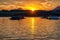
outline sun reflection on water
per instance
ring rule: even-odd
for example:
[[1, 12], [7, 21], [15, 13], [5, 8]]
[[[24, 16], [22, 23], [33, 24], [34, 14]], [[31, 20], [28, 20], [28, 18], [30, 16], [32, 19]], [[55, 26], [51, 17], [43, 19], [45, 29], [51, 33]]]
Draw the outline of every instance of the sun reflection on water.
[[31, 28], [33, 28], [31, 30], [33, 35], [35, 32], [34, 33], [35, 25], [35, 19], [33, 17], [31, 20], [32, 24]]

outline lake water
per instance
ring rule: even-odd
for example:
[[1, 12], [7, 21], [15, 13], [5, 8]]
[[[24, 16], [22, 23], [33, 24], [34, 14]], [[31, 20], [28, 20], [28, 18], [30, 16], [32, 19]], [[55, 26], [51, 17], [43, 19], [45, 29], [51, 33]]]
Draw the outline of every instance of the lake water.
[[17, 20], [12, 20], [8, 19], [11, 17], [0, 17], [0, 40], [60, 40], [60, 20], [51, 20], [43, 18], [37, 17], [25, 17], [25, 19]]

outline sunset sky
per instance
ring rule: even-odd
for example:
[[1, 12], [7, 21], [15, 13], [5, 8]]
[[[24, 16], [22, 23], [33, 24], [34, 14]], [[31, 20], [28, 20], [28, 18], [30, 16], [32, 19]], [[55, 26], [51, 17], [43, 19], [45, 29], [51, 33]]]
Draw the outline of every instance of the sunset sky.
[[29, 10], [33, 9], [38, 10], [50, 10], [56, 8], [54, 7], [60, 6], [60, 0], [0, 0], [0, 10], [4, 10], [2, 9], [7, 10], [16, 9], [21, 8], [25, 10]]

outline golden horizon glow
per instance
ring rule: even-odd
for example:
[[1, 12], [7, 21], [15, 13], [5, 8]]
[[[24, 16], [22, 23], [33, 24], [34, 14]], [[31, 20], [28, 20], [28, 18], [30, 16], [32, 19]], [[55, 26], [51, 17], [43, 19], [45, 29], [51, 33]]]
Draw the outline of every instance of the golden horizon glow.
[[35, 5], [35, 7], [30, 6], [29, 5], [26, 9], [34, 11], [34, 10], [38, 10], [38, 7], [37, 9]]
[[33, 3], [29, 4], [28, 4], [25, 6], [24, 7], [25, 10], [30, 10], [34, 11], [35, 10], [39, 10], [39, 8], [37, 4], [36, 5]]
[[[54, 4], [42, 3], [40, 5], [36, 3], [30, 3], [32, 4], [28, 4], [23, 7], [24, 10], [33, 10], [31, 11], [38, 10], [51, 10], [55, 8], [55, 6], [53, 6]], [[45, 5], [44, 6], [44, 4], [45, 4]]]

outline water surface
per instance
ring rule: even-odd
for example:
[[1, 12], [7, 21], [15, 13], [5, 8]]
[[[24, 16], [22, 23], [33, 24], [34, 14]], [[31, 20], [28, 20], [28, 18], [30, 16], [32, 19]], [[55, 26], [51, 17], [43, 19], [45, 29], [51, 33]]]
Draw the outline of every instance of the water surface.
[[33, 39], [36, 40], [59, 40], [60, 38], [60, 20], [49, 20], [44, 18], [36, 17], [25, 17], [25, 19], [17, 20], [12, 20], [8, 19], [11, 17], [0, 17], [0, 39], [5, 39], [3, 40], [7, 39], [5, 40], [12, 39], [22, 39], [20, 40], [24, 39], [29, 40]]

